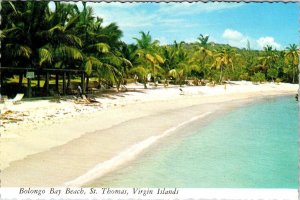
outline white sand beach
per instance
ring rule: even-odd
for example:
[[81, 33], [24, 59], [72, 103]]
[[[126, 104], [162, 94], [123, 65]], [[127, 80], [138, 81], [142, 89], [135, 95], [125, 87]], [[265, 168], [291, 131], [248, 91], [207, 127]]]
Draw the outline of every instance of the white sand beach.
[[[170, 86], [166, 88], [162, 86], [155, 88], [143, 89], [142, 85], [132, 85], [126, 86], [130, 91], [103, 95], [96, 99], [102, 104], [96, 105], [75, 104], [71, 99], [57, 103], [46, 100], [24, 101], [19, 105], [7, 104], [0, 104], [2, 114], [8, 110], [21, 116], [22, 120], [12, 123], [2, 123], [0, 128], [1, 176], [2, 186], [50, 186], [81, 185], [89, 181], [93, 176], [112, 171], [114, 162], [116, 166], [134, 158], [141, 149], [137, 145], [148, 140], [144, 146], [151, 145], [150, 138], [154, 141], [167, 131], [170, 135], [174, 127], [180, 128], [187, 125], [191, 121], [216, 115], [219, 111], [230, 108], [230, 106], [255, 100], [264, 96], [296, 94], [299, 86], [295, 84], [279, 83], [281, 84], [269, 83], [255, 85], [250, 82], [242, 81], [233, 81], [225, 85], [207, 86], [186, 86], [180, 91], [178, 86]], [[123, 155], [124, 151], [132, 155], [130, 158]], [[102, 164], [106, 161], [106, 165]]]

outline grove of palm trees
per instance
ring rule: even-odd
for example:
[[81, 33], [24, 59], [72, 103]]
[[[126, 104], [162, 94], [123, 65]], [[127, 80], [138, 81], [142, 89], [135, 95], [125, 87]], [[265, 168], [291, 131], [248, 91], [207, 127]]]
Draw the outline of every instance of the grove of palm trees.
[[[51, 9], [48, 1], [33, 1], [19, 2], [3, 1], [1, 12], [2, 19], [1, 28], [1, 95], [13, 96], [17, 93], [24, 93], [28, 96], [48, 96], [56, 93], [71, 94], [73, 85], [81, 85], [86, 93], [92, 81], [97, 83], [97, 88], [106, 87], [115, 87], [118, 91], [122, 85], [132, 82], [138, 76], [138, 82], [143, 83], [147, 89], [147, 82], [153, 82], [156, 87], [159, 82], [166, 87], [170, 84], [185, 85], [189, 79], [196, 85], [202, 85], [209, 82], [220, 84], [228, 80], [245, 80], [260, 83], [267, 81], [298, 83], [299, 50], [297, 44], [291, 44], [283, 50], [277, 50], [270, 46], [265, 46], [263, 50], [253, 50], [250, 43], [247, 48], [240, 49], [226, 44], [216, 44], [210, 41], [209, 36], [202, 35], [200, 30], [197, 42], [189, 43], [174, 41], [174, 44], [162, 45], [159, 40], [154, 40], [149, 31], [141, 31], [133, 44], [127, 44], [122, 41], [122, 31], [117, 24], [113, 23], [103, 26], [104, 19], [94, 16], [92, 8], [83, 3], [83, 10], [79, 9], [76, 4], [55, 2], [55, 8]], [[28, 72], [34, 72], [34, 77], [26, 78]]]

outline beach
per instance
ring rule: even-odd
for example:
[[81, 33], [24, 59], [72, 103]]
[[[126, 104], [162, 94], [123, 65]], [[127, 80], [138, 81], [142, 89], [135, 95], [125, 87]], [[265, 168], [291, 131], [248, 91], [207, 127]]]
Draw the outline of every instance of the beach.
[[169, 136], [180, 129], [197, 120], [204, 122], [228, 110], [268, 96], [285, 95], [295, 95], [298, 91], [298, 84], [268, 83], [255, 85], [250, 82], [242, 81], [233, 81], [225, 85], [207, 86], [184, 86], [180, 92], [178, 85], [166, 88], [162, 86], [145, 89], [140, 85], [128, 85], [128, 92], [123, 92], [105, 95], [96, 99], [102, 104], [92, 105], [76, 104], [71, 100], [54, 103], [47, 100], [25, 101], [18, 105], [6, 104], [1, 104], [1, 110], [10, 110], [16, 113], [23, 113], [23, 120], [16, 123], [4, 124], [1, 128], [1, 176], [2, 186], [80, 186], [86, 184], [94, 178], [99, 177], [114, 170], [132, 159], [136, 159], [141, 152], [163, 137]]

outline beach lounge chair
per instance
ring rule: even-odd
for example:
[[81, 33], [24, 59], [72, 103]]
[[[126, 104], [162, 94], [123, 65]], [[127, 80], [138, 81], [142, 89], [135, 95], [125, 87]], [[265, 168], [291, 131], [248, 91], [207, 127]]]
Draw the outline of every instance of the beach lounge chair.
[[85, 104], [90, 104], [91, 103], [90, 100], [85, 96], [87, 95], [82, 95], [82, 99]]
[[86, 95], [82, 95], [84, 101], [88, 103], [101, 103], [94, 98], [88, 97]]
[[80, 98], [74, 97], [75, 99], [74, 103], [75, 102], [76, 104], [80, 104], [91, 105], [98, 106], [102, 104], [100, 102], [93, 98], [87, 97], [86, 95], [82, 95], [82, 99]]
[[82, 98], [79, 98], [75, 97], [75, 103], [80, 104], [90, 104], [91, 103], [87, 97], [85, 96], [87, 95], [82, 95]]
[[24, 96], [24, 94], [22, 93], [18, 93], [15, 97], [14, 99], [13, 99], [8, 100], [14, 104], [19, 104]]

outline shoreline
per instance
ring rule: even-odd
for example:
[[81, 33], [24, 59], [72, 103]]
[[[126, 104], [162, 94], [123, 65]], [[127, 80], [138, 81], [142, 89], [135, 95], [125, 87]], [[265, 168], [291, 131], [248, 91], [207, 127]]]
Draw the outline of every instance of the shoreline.
[[[206, 144], [213, 148], [215, 147], [211, 145], [216, 143], [212, 139], [212, 144], [207, 141], [207, 138], [210, 133], [214, 134], [213, 124], [219, 124], [215, 127], [219, 130], [220, 143], [225, 145], [228, 144], [227, 136], [232, 134], [226, 130], [223, 134], [219, 128], [220, 122], [237, 114], [232, 113], [240, 113], [253, 107], [267, 107], [271, 104], [280, 102], [284, 99], [289, 101], [293, 101], [293, 97], [291, 95], [275, 96], [265, 97], [252, 101], [244, 102], [244, 104], [235, 101], [235, 105], [225, 110], [217, 111], [212, 115], [192, 122], [173, 133], [173, 134], [161, 139], [151, 146], [143, 151], [136, 159], [127, 162], [120, 166], [115, 170], [91, 181], [83, 186], [95, 188], [104, 187], [150, 187], [171, 187], [175, 186], [180, 187], [196, 187], [197, 181], [198, 180], [204, 184], [205, 179], [199, 179], [199, 177], [205, 176], [205, 173], [201, 173], [201, 169], [199, 173], [203, 175], [196, 178], [189, 178], [193, 184], [189, 186], [189, 183], [182, 184], [179, 180], [186, 179], [181, 175], [185, 174], [187, 176], [196, 174], [193, 170], [190, 174], [188, 168], [197, 162], [191, 160], [196, 159], [199, 163], [201, 167], [208, 165], [202, 163], [211, 163], [213, 159], [208, 159], [216, 156], [213, 149], [207, 148]], [[198, 151], [184, 150], [183, 145], [188, 149], [197, 147], [199, 149], [206, 149], [206, 153], [208, 152], [213, 153], [206, 157], [202, 152], [201, 157]], [[203, 138], [206, 143], [198, 142], [200, 143], [193, 143], [191, 138], [200, 138], [203, 132], [204, 136]], [[168, 179], [172, 180], [180, 185], [173, 185]], [[225, 152], [224, 156], [228, 155], [227, 148], [223, 148]], [[181, 156], [185, 157], [186, 162], [182, 162]], [[241, 142], [241, 138], [235, 137], [237, 141]], [[197, 160], [196, 155], [202, 159]], [[246, 156], [246, 161], [251, 155]], [[191, 161], [191, 162], [186, 161], [188, 157]], [[290, 188], [297, 188], [294, 184], [294, 187], [287, 187]], [[218, 142], [218, 137], [214, 139]], [[217, 147], [222, 148], [222, 144]], [[223, 140], [222, 136], [226, 133]], [[295, 105], [296, 105], [296, 102], [291, 102]], [[245, 157], [240, 159], [244, 161]], [[157, 176], [157, 173], [163, 177]], [[227, 122], [223, 125], [226, 127]], [[232, 155], [236, 155], [235, 151]], [[254, 184], [251, 188], [255, 188]], [[294, 117], [293, 121], [297, 120]], [[210, 128], [211, 132], [207, 131]], [[294, 132], [297, 136], [297, 132], [293, 131]], [[188, 143], [192, 146], [187, 146]], [[295, 149], [291, 152], [296, 152]], [[270, 167], [271, 171], [274, 168]], [[186, 165], [187, 170], [184, 169]], [[144, 177], [146, 178], [139, 179], [139, 178]], [[277, 155], [273, 158], [276, 159]], [[166, 185], [162, 183], [168, 183]], [[183, 154], [179, 153], [186, 152]], [[228, 165], [230, 166], [231, 161]], [[269, 145], [267, 141], [265, 141]]]
[[[88, 171], [86, 174], [82, 175], [76, 179], [69, 182], [71, 186], [78, 186], [79, 181], [82, 181], [80, 185], [84, 187], [110, 187], [109, 182], [103, 181], [105, 182], [101, 182], [101, 178], [112, 177], [114, 180], [114, 176], [112, 173], [119, 170], [122, 170], [122, 167], [127, 167], [133, 162], [137, 159], [141, 159], [144, 154], [152, 153], [157, 154], [158, 152], [156, 148], [162, 148], [164, 149], [169, 148], [164, 146], [170, 142], [178, 141], [193, 134], [200, 129], [204, 127], [215, 120], [223, 117], [234, 110], [242, 108], [246, 106], [250, 106], [254, 104], [259, 104], [274, 98], [277, 98], [287, 96], [291, 95], [273, 95], [269, 96], [260, 97], [257, 99], [243, 99], [235, 100], [231, 102], [223, 102], [226, 104], [215, 110], [211, 112], [204, 113], [204, 116], [202, 117], [197, 116], [182, 123], [186, 125], [179, 124], [175, 127], [169, 129], [164, 132], [171, 130], [175, 132], [165, 135], [162, 137], [150, 146], [146, 146], [138, 155], [135, 155], [135, 158], [126, 160], [127, 161], [116, 166], [112, 165], [113, 169], [105, 173], [101, 172], [99, 168], [96, 167]], [[94, 175], [89, 181], [84, 180], [87, 176], [92, 174], [94, 172]], [[189, 108], [197, 109], [200, 105], [194, 105]], [[178, 129], [173, 129], [178, 127]], [[95, 172], [98, 171], [98, 174]], [[102, 163], [98, 164], [101, 165]]]
[[172, 135], [172, 133], [185, 126], [212, 113], [210, 112], [206, 112], [203, 114], [198, 116], [192, 117], [192, 118], [166, 130], [163, 133], [156, 136], [151, 136], [131, 146], [118, 154], [114, 157], [108, 160], [98, 164], [93, 168], [82, 175], [73, 180], [66, 182], [64, 186], [81, 186], [89, 183], [97, 178], [100, 178], [114, 171], [120, 167], [120, 166], [125, 165], [129, 162], [139, 157], [141, 153], [149, 148], [160, 140]]
[[[106, 101], [114, 105], [109, 107], [108, 104], [102, 103], [106, 108], [97, 110], [93, 108], [90, 112], [82, 113], [60, 121], [47, 126], [41, 125], [42, 129], [38, 127], [35, 131], [30, 130], [22, 134], [15, 138], [6, 138], [1, 137], [1, 160], [3, 172], [2, 175], [2, 185], [17, 186], [23, 181], [15, 182], [8, 179], [14, 179], [12, 175], [16, 177], [22, 168], [27, 172], [23, 177], [32, 177], [43, 175], [46, 170], [33, 170], [47, 166], [48, 170], [57, 165], [61, 166], [66, 171], [66, 164], [71, 160], [73, 165], [82, 165], [73, 170], [69, 171], [64, 177], [54, 177], [46, 183], [41, 179], [22, 182], [27, 186], [29, 185], [38, 186], [43, 182], [48, 186], [56, 186], [69, 181], [74, 180], [100, 163], [111, 159], [129, 147], [140, 142], [149, 137], [159, 136], [173, 124], [179, 124], [191, 118], [196, 114], [203, 113], [208, 101], [212, 106], [206, 111], [219, 110], [222, 106], [221, 102], [228, 102], [226, 104], [233, 100], [251, 100], [255, 101], [255, 97], [278, 95], [291, 95], [296, 93], [298, 89], [298, 85], [293, 85], [288, 88], [281, 87], [272, 89], [271, 85], [269, 90], [255, 91], [254, 89], [251, 91], [239, 87], [237, 91], [230, 88], [235, 86], [228, 86], [225, 94], [220, 92], [203, 94], [203, 90], [190, 90], [195, 93], [189, 95], [189, 86], [183, 89], [188, 92], [184, 95], [179, 95], [178, 88], [160, 89], [151, 90], [158, 92], [169, 93], [158, 98], [154, 97], [143, 100], [138, 98], [147, 96], [150, 92], [141, 93], [130, 100], [126, 97], [115, 106], [114, 100]], [[182, 114], [182, 110], [187, 109], [192, 106], [202, 106], [198, 113]], [[132, 129], [135, 125], [136, 131], [148, 128], [150, 124], [150, 130], [137, 136], [132, 134]], [[157, 124], [163, 120], [167, 123], [161, 127], [156, 127], [158, 130], [151, 129], [151, 123]], [[101, 145], [107, 145], [104, 150], [96, 146]], [[86, 160], [85, 164], [80, 164], [80, 158]], [[7, 152], [10, 157], [3, 157], [3, 152]], [[173, 115], [173, 118], [168, 123], [166, 119]], [[126, 141], [119, 141], [114, 138], [119, 137]], [[221, 86], [215, 88], [220, 91], [224, 90]], [[101, 155], [101, 158], [94, 159], [93, 156]], [[12, 131], [8, 130], [6, 134], [15, 133]], [[177, 97], [173, 99], [169, 99], [172, 95]], [[88, 149], [94, 145], [96, 149]], [[46, 163], [37, 162], [42, 159]], [[87, 151], [79, 153], [77, 151]], [[56, 168], [57, 172], [61, 170]], [[55, 176], [54, 172], [51, 176]], [[190, 87], [193, 89], [197, 87]], [[128, 137], [125, 139], [121, 137]]]

